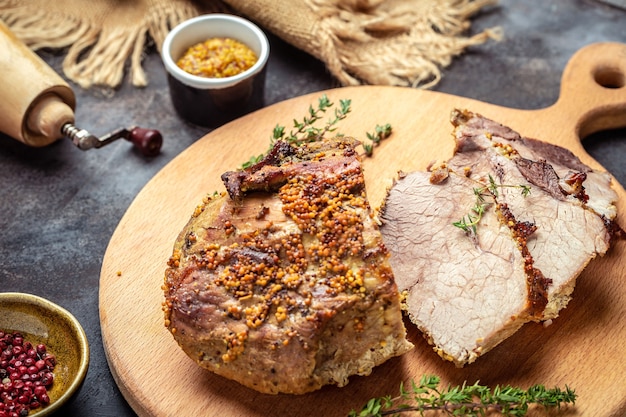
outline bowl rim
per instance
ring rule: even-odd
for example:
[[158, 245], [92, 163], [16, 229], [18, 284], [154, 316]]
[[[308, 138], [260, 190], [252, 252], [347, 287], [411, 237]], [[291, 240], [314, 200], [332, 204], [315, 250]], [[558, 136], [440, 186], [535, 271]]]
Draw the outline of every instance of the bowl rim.
[[[265, 66], [269, 57], [269, 42], [267, 37], [263, 31], [256, 25], [250, 21], [241, 17], [234, 15], [222, 13], [211, 13], [198, 16], [185, 20], [174, 27], [166, 36], [161, 49], [161, 57], [167, 72], [179, 81], [188, 86], [200, 89], [205, 89], [224, 88], [232, 86], [260, 72]], [[213, 23], [225, 22], [232, 23], [240, 26], [242, 30], [247, 31], [252, 34], [258, 39], [261, 47], [257, 61], [254, 65], [245, 71], [230, 77], [218, 78], [203, 77], [191, 74], [178, 67], [171, 53], [172, 44], [176, 37], [181, 35], [181, 33], [206, 22]]]
[[51, 415], [64, 405], [76, 392], [83, 382], [87, 374], [90, 357], [89, 344], [86, 334], [82, 326], [75, 316], [67, 310], [59, 305], [42, 297], [30, 293], [14, 292], [0, 292], [0, 302], [4, 301], [14, 303], [19, 302], [32, 304], [38, 307], [53, 311], [54, 313], [63, 317], [69, 322], [79, 342], [80, 352], [80, 362], [76, 374], [68, 388], [56, 400], [45, 407], [38, 410], [34, 413], [29, 414], [29, 416], [36, 417], [42, 417]]

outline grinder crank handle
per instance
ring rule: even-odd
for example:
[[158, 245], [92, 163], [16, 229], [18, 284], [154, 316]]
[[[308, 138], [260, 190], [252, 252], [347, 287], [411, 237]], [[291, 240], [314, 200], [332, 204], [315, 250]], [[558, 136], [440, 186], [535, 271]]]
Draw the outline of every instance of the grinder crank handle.
[[61, 129], [63, 134], [72, 140], [75, 145], [82, 150], [86, 150], [94, 148], [99, 148], [121, 138], [128, 140], [145, 156], [153, 157], [159, 154], [163, 140], [161, 133], [156, 130], [137, 127], [123, 128], [117, 130], [99, 138], [95, 136], [83, 129], [79, 129], [71, 123], [65, 123]]
[[132, 144], [139, 149], [144, 156], [156, 156], [160, 151], [163, 140], [161, 133], [158, 130], [135, 127], [130, 130], [129, 136], [124, 138], [134, 143]]

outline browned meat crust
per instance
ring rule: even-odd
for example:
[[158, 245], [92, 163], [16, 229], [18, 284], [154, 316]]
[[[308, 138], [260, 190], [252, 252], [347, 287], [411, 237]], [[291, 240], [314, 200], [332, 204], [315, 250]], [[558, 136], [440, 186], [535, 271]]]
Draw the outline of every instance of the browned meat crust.
[[231, 198], [225, 195], [207, 198], [178, 237], [166, 274], [164, 287], [166, 324], [181, 347], [203, 367], [263, 393], [305, 393], [329, 384], [345, 385], [352, 374], [367, 375], [377, 365], [410, 349], [412, 345], [406, 340], [398, 293], [388, 261], [388, 253], [370, 213], [354, 139], [343, 138], [295, 147], [280, 142], [265, 160], [247, 170], [224, 173], [223, 179]]

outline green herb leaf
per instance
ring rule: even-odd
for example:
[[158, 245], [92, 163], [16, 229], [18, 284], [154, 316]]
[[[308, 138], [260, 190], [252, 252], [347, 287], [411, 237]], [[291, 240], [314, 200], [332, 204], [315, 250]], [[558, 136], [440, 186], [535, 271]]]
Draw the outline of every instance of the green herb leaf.
[[[292, 130], [287, 134], [285, 126], [277, 124], [274, 128], [270, 137], [270, 146], [266, 153], [252, 157], [241, 165], [243, 169], [248, 168], [259, 162], [275, 144], [278, 140], [284, 140], [296, 146], [306, 143], [314, 142], [322, 139], [327, 134], [332, 132], [335, 136], [340, 137], [345, 135], [337, 131], [339, 122], [345, 119], [351, 111], [351, 99], [339, 99], [339, 107], [334, 108], [332, 115], [322, 126], [317, 125], [327, 111], [335, 105], [324, 93], [318, 100], [317, 108], [310, 104], [306, 115], [300, 120], [294, 118]], [[364, 143], [363, 147], [367, 156], [371, 156], [375, 145], [391, 135], [392, 128], [390, 124], [386, 124], [381, 126], [377, 125], [373, 134], [367, 133], [367, 137], [373, 143]]]
[[577, 396], [573, 390], [566, 386], [565, 391], [558, 388], [547, 389], [542, 385], [534, 385], [526, 390], [516, 387], [507, 386], [503, 387], [497, 386], [492, 389], [477, 382], [472, 385], [450, 386], [443, 389], [439, 388], [440, 378], [432, 375], [423, 375], [418, 383], [412, 380], [410, 390], [406, 389], [404, 383], [400, 384], [400, 395], [394, 398], [387, 396], [370, 399], [359, 412], [352, 410], [348, 415], [352, 417], [378, 417], [396, 415], [406, 412], [416, 412], [423, 416], [428, 412], [437, 412], [457, 416], [486, 416], [490, 410], [505, 416], [525, 416], [531, 404], [542, 406], [553, 415], [555, 410], [559, 411], [562, 404], [574, 404]]
[[463, 230], [467, 234], [475, 237], [477, 231], [477, 227], [485, 212], [489, 206], [497, 202], [499, 195], [499, 190], [503, 188], [520, 188], [522, 196], [527, 197], [530, 193], [532, 188], [528, 185], [516, 185], [498, 184], [490, 173], [488, 177], [489, 184], [486, 185], [481, 183], [479, 187], [474, 187], [472, 191], [476, 198], [475, 204], [470, 209], [470, 213], [466, 214], [458, 221], [452, 223], [452, 225]]

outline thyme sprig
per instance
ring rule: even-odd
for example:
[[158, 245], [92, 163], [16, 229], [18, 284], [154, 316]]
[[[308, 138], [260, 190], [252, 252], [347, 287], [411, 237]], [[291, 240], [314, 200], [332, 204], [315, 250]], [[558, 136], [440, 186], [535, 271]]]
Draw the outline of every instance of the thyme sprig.
[[412, 379], [410, 389], [405, 388], [404, 384], [400, 384], [400, 395], [394, 398], [387, 396], [370, 399], [360, 411], [351, 410], [348, 417], [379, 417], [411, 412], [417, 412], [423, 416], [428, 412], [441, 412], [453, 416], [486, 416], [487, 412], [495, 411], [504, 416], [513, 416], [517, 417], [526, 415], [530, 405], [538, 405], [550, 409], [560, 410], [561, 404], [574, 404], [577, 397], [575, 391], [566, 386], [564, 390], [558, 387], [548, 389], [542, 385], [534, 385], [526, 390], [510, 386], [490, 388], [477, 382], [472, 385], [452, 386], [448, 385], [445, 389], [440, 388], [440, 378], [433, 375], [423, 375], [418, 384]]
[[518, 185], [498, 184], [490, 174], [489, 176], [489, 184], [473, 188], [473, 192], [476, 197], [475, 204], [470, 208], [470, 212], [462, 217], [459, 221], [453, 222], [453, 225], [463, 230], [468, 234], [472, 235], [476, 235], [477, 231], [477, 226], [488, 207], [495, 202], [499, 195], [499, 188], [517, 188], [521, 189], [522, 196], [526, 197], [530, 194], [531, 190], [530, 186], [522, 184]]
[[317, 109], [310, 105], [308, 111], [308, 116], [303, 117], [302, 121], [293, 120], [294, 129], [287, 136], [285, 133], [285, 127], [278, 125], [274, 128], [271, 140], [272, 146], [278, 139], [285, 139], [290, 143], [298, 145], [304, 143], [316, 141], [324, 137], [326, 133], [336, 131], [338, 122], [346, 118], [351, 110], [351, 99], [340, 99], [340, 107], [334, 109], [334, 117], [328, 119], [324, 126], [320, 127], [315, 126], [315, 123], [322, 119], [322, 115], [334, 105], [325, 94], [318, 99], [318, 104]]
[[[352, 103], [350, 99], [339, 99], [339, 108], [324, 94], [318, 100], [317, 106], [310, 105], [306, 114], [301, 120], [293, 119], [293, 128], [287, 133], [286, 127], [278, 124], [274, 127], [270, 137], [270, 145], [268, 151], [259, 155], [251, 157], [248, 161], [241, 165], [243, 169], [247, 168], [261, 161], [278, 140], [284, 140], [296, 146], [320, 140], [328, 133], [335, 132], [335, 136], [345, 136], [338, 132], [338, 125], [340, 121], [345, 119], [351, 111], [351, 105]], [[367, 156], [371, 156], [375, 145], [379, 144], [381, 140], [391, 136], [392, 128], [390, 124], [381, 125], [377, 125], [373, 133], [366, 133], [367, 137], [372, 143], [364, 143], [363, 147]], [[325, 114], [333, 108], [331, 116], [320, 126]]]
[[376, 125], [375, 129], [373, 133], [367, 132], [366, 134], [367, 138], [372, 142], [370, 143], [363, 143], [362, 145], [366, 155], [371, 156], [373, 152], [374, 146], [379, 145], [382, 140], [387, 138], [391, 135], [392, 131], [392, 126], [388, 123], [384, 125]]

